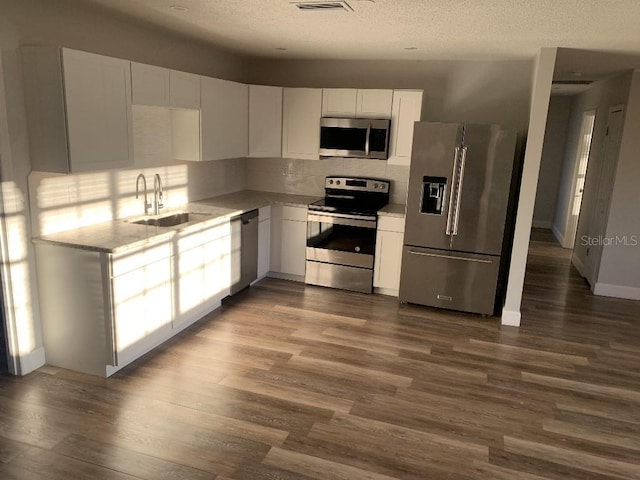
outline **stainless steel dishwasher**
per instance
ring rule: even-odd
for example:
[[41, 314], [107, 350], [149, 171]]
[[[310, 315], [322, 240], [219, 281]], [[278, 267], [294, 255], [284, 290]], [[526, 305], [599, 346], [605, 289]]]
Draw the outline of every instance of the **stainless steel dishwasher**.
[[232, 262], [231, 271], [232, 276], [231, 283], [230, 294], [233, 295], [247, 287], [257, 279], [258, 239], [258, 210], [256, 209], [247, 212], [239, 216], [232, 218], [231, 223], [232, 253], [231, 258]]

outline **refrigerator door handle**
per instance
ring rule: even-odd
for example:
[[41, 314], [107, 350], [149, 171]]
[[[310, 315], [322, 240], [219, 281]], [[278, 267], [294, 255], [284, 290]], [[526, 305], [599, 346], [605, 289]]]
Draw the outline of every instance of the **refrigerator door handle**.
[[455, 209], [454, 207], [455, 199], [456, 188], [458, 169], [458, 162], [460, 150], [460, 146], [455, 148], [453, 167], [448, 207], [446, 228], [445, 232], [447, 236], [452, 235], [452, 228]]
[[468, 147], [463, 147], [462, 150], [461, 162], [460, 169], [458, 177], [458, 183], [457, 188], [455, 214], [453, 226], [453, 230], [452, 235], [457, 235], [458, 233], [460, 206], [462, 194], [465, 167]]
[[370, 122], [367, 127], [365, 145], [365, 155], [367, 155], [368, 156], [370, 152], [370, 135], [372, 126]]
[[444, 259], [465, 261], [468, 262], [486, 264], [492, 264], [493, 262], [489, 260], [463, 257], [450, 255], [437, 254], [431, 253], [419, 252], [411, 250], [408, 250], [408, 254], [411, 255], [424, 256]]

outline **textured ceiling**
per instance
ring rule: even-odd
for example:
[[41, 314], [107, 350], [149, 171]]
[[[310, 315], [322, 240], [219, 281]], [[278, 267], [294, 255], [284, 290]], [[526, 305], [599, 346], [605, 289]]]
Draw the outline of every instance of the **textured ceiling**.
[[[633, 54], [640, 54], [640, 0], [346, 0], [354, 12], [307, 12], [298, 10], [289, 0], [85, 0], [126, 14], [244, 55], [288, 59], [311, 59], [500, 60], [532, 58], [541, 47], [555, 46]], [[170, 6], [186, 7], [189, 11], [177, 11]]]

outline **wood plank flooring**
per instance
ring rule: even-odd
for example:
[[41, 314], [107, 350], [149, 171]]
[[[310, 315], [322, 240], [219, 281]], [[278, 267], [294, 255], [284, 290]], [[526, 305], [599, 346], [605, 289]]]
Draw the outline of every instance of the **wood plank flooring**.
[[521, 328], [501, 327], [497, 319], [398, 304], [396, 299], [311, 287], [269, 278], [240, 294], [193, 327], [107, 380], [47, 366], [23, 379], [0, 375], [0, 478], [4, 480], [137, 479], [297, 480], [482, 479], [513, 480], [568, 479], [640, 479], [640, 303], [593, 296], [569, 262], [569, 255], [552, 242], [545, 232], [534, 231], [526, 280]]

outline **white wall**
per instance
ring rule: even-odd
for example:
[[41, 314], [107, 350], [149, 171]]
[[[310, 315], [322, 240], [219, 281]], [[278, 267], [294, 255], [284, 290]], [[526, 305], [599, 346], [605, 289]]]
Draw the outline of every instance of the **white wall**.
[[506, 325], [519, 326], [521, 317], [520, 310], [524, 281], [537, 184], [544, 139], [547, 115], [550, 97], [551, 87], [556, 58], [557, 48], [543, 48], [539, 53], [534, 71], [533, 90], [531, 96], [531, 104], [529, 126], [518, 205], [505, 302], [502, 314], [502, 323]]
[[640, 162], [637, 157], [640, 150], [640, 80], [640, 71], [636, 71], [632, 75], [616, 172], [614, 186], [610, 202], [609, 215], [605, 234], [606, 238], [617, 239], [612, 244], [603, 248], [598, 278], [594, 290], [596, 294], [640, 300], [640, 217], [639, 208]]
[[541, 161], [533, 218], [533, 227], [552, 228], [560, 186], [560, 180], [563, 166], [567, 126], [568, 122], [571, 102], [571, 96], [552, 96], [550, 100]]

